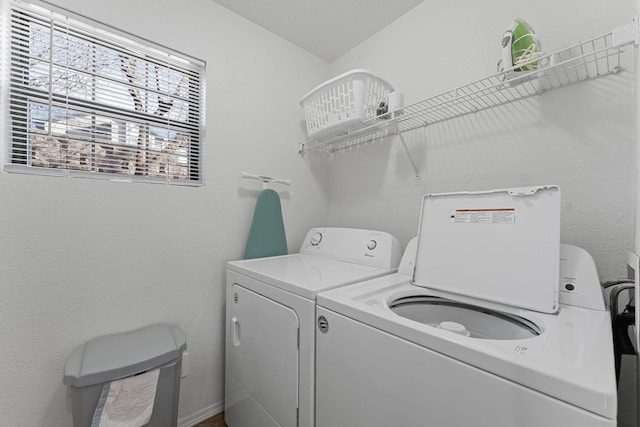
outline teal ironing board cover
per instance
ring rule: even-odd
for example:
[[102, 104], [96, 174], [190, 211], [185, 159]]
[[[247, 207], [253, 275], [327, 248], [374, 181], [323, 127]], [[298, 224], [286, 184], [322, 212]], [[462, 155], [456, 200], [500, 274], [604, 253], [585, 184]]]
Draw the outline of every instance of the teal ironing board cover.
[[276, 191], [269, 189], [264, 189], [259, 195], [257, 200], [254, 214], [245, 250], [244, 259], [248, 259], [288, 254], [285, 231], [282, 215], [280, 199]]

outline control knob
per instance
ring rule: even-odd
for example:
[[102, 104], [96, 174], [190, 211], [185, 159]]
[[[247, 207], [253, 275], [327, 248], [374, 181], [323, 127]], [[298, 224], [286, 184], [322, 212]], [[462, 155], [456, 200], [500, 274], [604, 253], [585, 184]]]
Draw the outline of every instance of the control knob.
[[376, 248], [377, 246], [377, 242], [374, 240], [372, 240], [368, 242], [367, 247], [370, 250], [372, 250]]
[[311, 236], [310, 241], [310, 242], [312, 246], [316, 246], [321, 242], [322, 238], [322, 234], [320, 232], [316, 232]]

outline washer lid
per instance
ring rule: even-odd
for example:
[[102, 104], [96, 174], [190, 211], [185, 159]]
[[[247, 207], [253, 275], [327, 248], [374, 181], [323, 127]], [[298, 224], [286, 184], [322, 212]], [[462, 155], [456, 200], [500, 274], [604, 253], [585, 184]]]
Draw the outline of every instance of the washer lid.
[[558, 311], [558, 298], [560, 250], [560, 189], [556, 186], [539, 186], [477, 192], [430, 194], [424, 195], [418, 239], [418, 245], [413, 284], [479, 299], [549, 313]]

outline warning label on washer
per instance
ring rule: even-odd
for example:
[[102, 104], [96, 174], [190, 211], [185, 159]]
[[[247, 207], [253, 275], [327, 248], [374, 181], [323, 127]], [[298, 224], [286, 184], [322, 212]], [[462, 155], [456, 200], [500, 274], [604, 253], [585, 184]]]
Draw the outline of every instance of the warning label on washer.
[[456, 209], [450, 211], [450, 215], [449, 222], [454, 223], [459, 223], [498, 224], [511, 224], [515, 223], [515, 208], [492, 208], [490, 209]]

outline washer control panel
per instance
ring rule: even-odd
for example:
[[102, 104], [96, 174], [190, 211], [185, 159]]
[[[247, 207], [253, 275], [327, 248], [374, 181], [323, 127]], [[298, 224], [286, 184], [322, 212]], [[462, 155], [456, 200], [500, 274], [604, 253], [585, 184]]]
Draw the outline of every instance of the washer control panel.
[[559, 300], [560, 304], [576, 306], [597, 310], [604, 311], [605, 307], [601, 288], [595, 264], [590, 254], [583, 249], [572, 245], [560, 244], [560, 275]]

